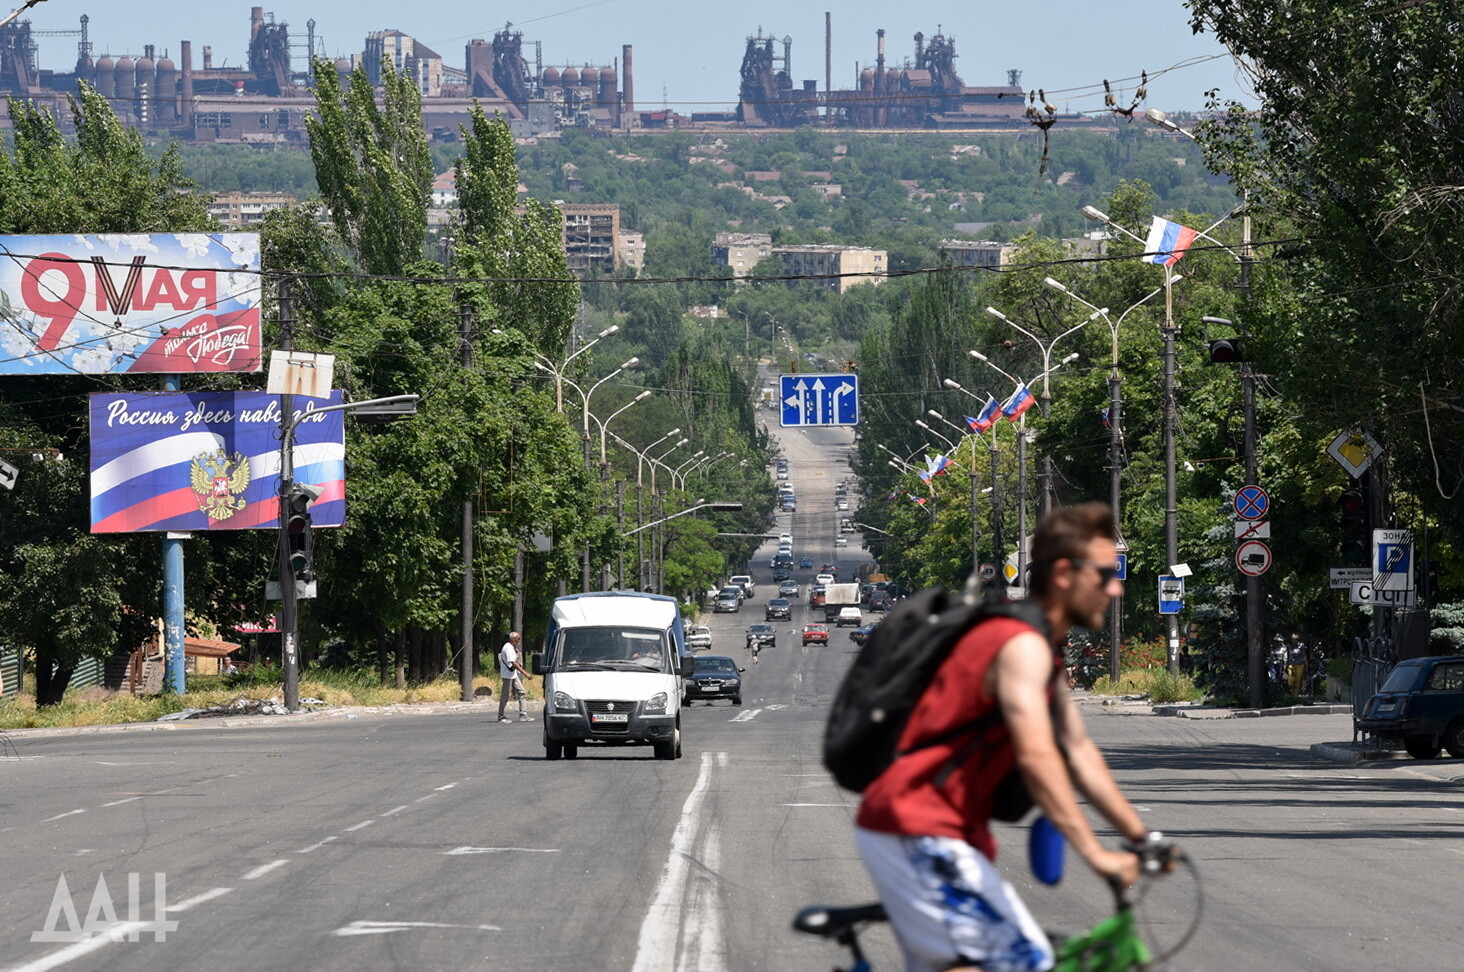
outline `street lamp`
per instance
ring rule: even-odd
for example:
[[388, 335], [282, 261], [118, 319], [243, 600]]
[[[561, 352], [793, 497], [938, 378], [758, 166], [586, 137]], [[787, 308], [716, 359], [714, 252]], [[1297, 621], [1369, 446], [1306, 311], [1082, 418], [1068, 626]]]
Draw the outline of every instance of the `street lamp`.
[[[612, 325], [598, 333], [596, 337], [572, 353], [557, 365], [550, 359], [536, 350], [532, 352], [536, 359], [536, 366], [552, 375], [556, 382], [556, 411], [563, 413], [563, 385], [565, 381], [564, 372], [572, 361], [603, 339], [618, 332], [620, 325]], [[494, 329], [494, 333], [502, 333], [501, 329]]]
[[673, 489], [679, 488], [685, 490], [685, 481], [683, 477], [680, 488], [677, 485], [677, 478], [683, 468], [701, 457], [705, 454], [705, 450], [698, 450], [672, 470], [671, 476]]
[[[979, 550], [980, 529], [978, 511], [978, 488], [975, 462], [976, 458], [975, 441], [971, 438], [972, 444], [970, 464], [967, 468], [971, 490], [972, 554], [973, 573], [979, 574], [980, 557]], [[927, 409], [927, 414], [951, 428], [962, 436], [963, 442], [970, 438], [973, 429], [964, 429], [945, 419], [943, 414], [933, 409]], [[995, 487], [994, 483], [988, 490], [994, 493]]]
[[[998, 564], [1002, 563], [1002, 517], [1001, 494], [998, 482], [999, 462], [999, 452], [994, 422], [989, 430], [990, 436], [988, 449], [991, 472], [992, 504], [992, 541], [993, 563]], [[947, 387], [961, 392], [986, 407], [986, 402], [952, 379], [946, 378], [942, 383]], [[974, 466], [974, 446], [973, 448], [973, 468]], [[1023, 448], [1019, 442], [1019, 451]], [[973, 532], [978, 528], [973, 525]], [[944, 416], [936, 415], [944, 420]]]
[[1150, 122], [1167, 131], [1185, 136], [1192, 141], [1199, 142], [1195, 135], [1191, 132], [1182, 128], [1177, 124], [1168, 118], [1168, 114], [1162, 110], [1155, 107], [1145, 109], [1144, 117]]
[[673, 472], [670, 466], [661, 461], [677, 448], [690, 442], [689, 438], [683, 437], [657, 457], [648, 457], [652, 465], [651, 487], [653, 494], [656, 490], [656, 466], [665, 469], [669, 474]]
[[596, 422], [600, 431], [600, 464], [602, 469], [607, 465], [606, 446], [606, 433], [607, 427], [612, 420], [635, 404], [651, 396], [652, 392], [648, 390], [643, 390], [625, 405], [618, 409], [603, 421], [587, 412]]

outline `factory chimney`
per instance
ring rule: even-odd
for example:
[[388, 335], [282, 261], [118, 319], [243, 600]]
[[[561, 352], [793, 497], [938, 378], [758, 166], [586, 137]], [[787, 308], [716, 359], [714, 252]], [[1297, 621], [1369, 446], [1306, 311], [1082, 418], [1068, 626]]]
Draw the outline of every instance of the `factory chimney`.
[[632, 45], [623, 45], [622, 61], [624, 76], [622, 83], [622, 109], [625, 128], [632, 129], [636, 127], [637, 118], [634, 99], [633, 50]]
[[202, 69], [206, 71], [212, 70], [213, 66], [212, 61], [213, 54], [211, 45], [204, 45], [202, 51], [202, 58], [203, 60]]
[[180, 45], [180, 61], [181, 83], [179, 119], [184, 128], [191, 128], [193, 116], [193, 98], [194, 94], [193, 83], [192, 46], [190, 40], [181, 40]]
[[257, 6], [251, 8], [251, 32], [250, 30], [251, 43], [262, 28], [264, 21], [264, 12], [263, 7]]
[[885, 30], [881, 27], [877, 32], [877, 55], [876, 72], [874, 80], [874, 89], [875, 95], [878, 100], [876, 111], [877, 115], [875, 123], [881, 127], [886, 123], [884, 99], [886, 92], [885, 64], [886, 60], [885, 37]]
[[831, 95], [832, 83], [832, 41], [831, 12], [825, 11], [825, 121], [827, 125], [832, 123], [833, 112]]

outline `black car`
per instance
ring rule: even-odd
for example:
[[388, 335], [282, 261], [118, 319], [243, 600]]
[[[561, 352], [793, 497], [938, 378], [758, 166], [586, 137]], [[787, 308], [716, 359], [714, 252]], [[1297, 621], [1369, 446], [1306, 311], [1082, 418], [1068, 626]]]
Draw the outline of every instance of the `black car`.
[[851, 641], [860, 646], [864, 645], [877, 627], [877, 623], [872, 623], [859, 626], [851, 631], [849, 636]]
[[791, 620], [791, 605], [787, 598], [778, 597], [770, 599], [765, 608], [765, 620], [769, 621], [778, 620]]
[[872, 591], [867, 602], [870, 610], [878, 612], [887, 612], [893, 607], [893, 599], [887, 591], [883, 590]]
[[768, 624], [762, 623], [750, 625], [746, 630], [747, 648], [760, 647], [775, 647], [776, 633], [772, 626]]
[[1356, 719], [1356, 728], [1384, 738], [1401, 741], [1409, 755], [1421, 759], [1434, 758], [1444, 748], [1454, 758], [1464, 758], [1464, 655], [1417, 657], [1399, 662], [1376, 693], [1368, 700], [1360, 717]]
[[683, 705], [689, 705], [698, 699], [710, 702], [719, 698], [730, 699], [733, 705], [742, 705], [742, 686], [740, 675], [743, 671], [731, 657], [718, 655], [703, 655], [695, 658], [693, 675], [683, 680]]
[[790, 579], [791, 575], [791, 570], [786, 567], [778, 567], [773, 573], [772, 577], [775, 583], [781, 583]]

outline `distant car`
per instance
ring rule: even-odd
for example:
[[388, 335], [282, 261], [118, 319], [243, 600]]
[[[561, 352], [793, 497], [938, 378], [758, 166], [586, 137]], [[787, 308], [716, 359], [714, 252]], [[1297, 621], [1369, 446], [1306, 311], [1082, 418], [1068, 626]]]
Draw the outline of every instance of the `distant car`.
[[764, 647], [776, 647], [776, 632], [771, 625], [764, 623], [750, 625], [746, 630], [747, 647], [752, 648], [755, 644]]
[[817, 574], [815, 578], [816, 583], [820, 585], [826, 585], [834, 583], [835, 579], [833, 575], [825, 572]]
[[802, 645], [806, 646], [812, 643], [827, 644], [829, 639], [828, 625], [820, 623], [812, 623], [805, 626], [802, 631]]
[[820, 573], [827, 573], [837, 578], [838, 572], [838, 568], [836, 564], [830, 563], [824, 563], [820, 569]]
[[812, 559], [808, 557], [804, 557], [799, 562], [798, 566], [802, 569], [810, 569], [813, 567], [813, 563]]
[[1445, 748], [1453, 758], [1464, 758], [1464, 655], [1417, 657], [1399, 662], [1368, 701], [1356, 723], [1357, 728], [1385, 738], [1401, 741], [1409, 755], [1419, 759], [1431, 759]]
[[868, 623], [854, 629], [849, 633], [850, 640], [856, 644], [861, 646], [865, 644], [877, 627], [877, 623]]
[[779, 587], [779, 596], [790, 599], [801, 599], [801, 595], [799, 585], [795, 582], [791, 580], [784, 580]]
[[791, 546], [793, 538], [791, 533], [783, 533], [778, 538], [780, 545], [787, 545]]
[[887, 612], [893, 607], [893, 599], [887, 591], [883, 590], [873, 590], [869, 596], [868, 603], [870, 610], [880, 612]]
[[765, 620], [769, 621], [778, 620], [791, 620], [791, 603], [785, 598], [780, 597], [770, 599], [765, 606]]
[[840, 535], [835, 538], [834, 543], [834, 547], [846, 547], [848, 542], [845, 536]]
[[836, 622], [837, 626], [841, 627], [850, 626], [857, 627], [863, 625], [863, 620], [860, 608], [851, 606], [840, 609]]
[[845, 499], [838, 498], [835, 505], [837, 511], [848, 511], [849, 505]]
[[789, 568], [785, 567], [778, 567], [773, 573], [773, 582], [778, 583], [786, 581], [791, 577], [791, 572]]
[[714, 613], [739, 613], [742, 600], [741, 595], [723, 593], [718, 595], [714, 603], [713, 609]]
[[781, 508], [783, 512], [791, 513], [796, 512], [797, 508], [796, 502], [792, 500], [784, 500], [781, 505]]
[[728, 585], [739, 585], [744, 592], [743, 596], [746, 598], [751, 598], [755, 590], [755, 584], [751, 575], [734, 575], [728, 579]]
[[696, 657], [692, 676], [683, 680], [683, 704], [688, 705], [697, 700], [712, 701], [719, 698], [727, 698], [735, 705], [742, 705], [742, 686], [740, 675], [743, 671], [731, 657], [720, 655], [706, 655]]
[[816, 608], [825, 606], [826, 601], [826, 590], [824, 586], [820, 584], [816, 584], [810, 588], [808, 602], [810, 607]]
[[687, 645], [694, 650], [709, 650], [712, 644], [711, 630], [709, 626], [697, 625], [688, 629], [686, 636]]

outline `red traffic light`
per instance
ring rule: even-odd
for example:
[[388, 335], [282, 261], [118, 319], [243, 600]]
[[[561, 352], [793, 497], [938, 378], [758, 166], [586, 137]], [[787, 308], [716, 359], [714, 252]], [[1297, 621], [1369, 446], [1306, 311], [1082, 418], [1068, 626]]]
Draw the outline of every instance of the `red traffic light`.
[[1363, 494], [1358, 490], [1343, 491], [1339, 497], [1338, 504], [1344, 514], [1362, 513], [1365, 503]]
[[1246, 360], [1243, 353], [1240, 338], [1226, 338], [1207, 341], [1211, 363], [1222, 364], [1231, 364]]

